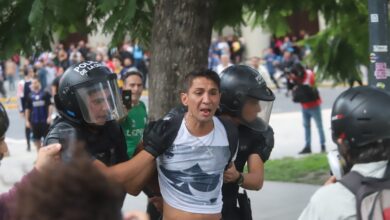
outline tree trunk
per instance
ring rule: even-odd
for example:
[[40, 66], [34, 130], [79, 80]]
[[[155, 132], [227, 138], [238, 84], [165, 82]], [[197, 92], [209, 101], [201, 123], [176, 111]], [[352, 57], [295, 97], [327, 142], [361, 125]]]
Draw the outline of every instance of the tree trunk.
[[213, 13], [216, 0], [157, 0], [155, 10], [152, 32], [152, 51], [149, 84], [149, 115], [152, 120], [157, 119], [161, 117], [179, 103], [179, 92], [182, 85], [181, 81], [188, 72], [204, 67], [207, 68], [207, 59], [213, 24]]

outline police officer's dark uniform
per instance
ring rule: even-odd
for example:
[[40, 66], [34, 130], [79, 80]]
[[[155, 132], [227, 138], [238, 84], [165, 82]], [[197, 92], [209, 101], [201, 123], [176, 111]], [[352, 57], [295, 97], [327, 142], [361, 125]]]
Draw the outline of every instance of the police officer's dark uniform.
[[6, 111], [3, 105], [0, 102], [0, 162], [5, 155], [4, 155], [8, 150], [8, 148], [4, 140], [5, 138], [5, 134], [9, 126], [9, 119]]
[[[110, 72], [108, 68], [97, 62], [91, 61], [86, 61], [69, 67], [63, 75], [59, 84], [58, 93], [55, 97], [55, 104], [60, 116], [54, 122], [50, 128], [49, 132], [44, 141], [44, 146], [52, 143], [56, 143], [60, 142], [61, 135], [67, 132], [73, 132], [77, 139], [85, 142], [86, 150], [90, 153], [92, 157], [98, 159], [108, 166], [116, 164], [128, 160], [125, 139], [122, 131], [116, 120], [125, 115], [119, 94], [116, 82], [116, 75]], [[91, 101], [88, 97], [97, 94], [104, 95], [95, 100]], [[104, 105], [98, 110], [92, 109], [93, 101], [97, 105]]]
[[[233, 117], [241, 119], [238, 127], [239, 135], [239, 146], [236, 158], [234, 162], [238, 172], [242, 173], [245, 165], [248, 159], [251, 154], [258, 154], [264, 163], [268, 159], [274, 145], [273, 132], [272, 128], [268, 124], [269, 117], [275, 97], [271, 90], [267, 87], [265, 82], [261, 75], [254, 69], [250, 67], [242, 65], [235, 65], [225, 69], [222, 73], [221, 82], [221, 93], [222, 93], [220, 106], [221, 108], [221, 113]], [[223, 204], [222, 215], [224, 220], [231, 219], [237, 220], [244, 219], [243, 214], [237, 206], [237, 201], [239, 192], [239, 188], [243, 181], [243, 177], [241, 174], [236, 183], [224, 183], [222, 188], [223, 200]], [[258, 118], [251, 122], [245, 121], [242, 117], [242, 109], [248, 97], [256, 99], [261, 102], [261, 111]]]

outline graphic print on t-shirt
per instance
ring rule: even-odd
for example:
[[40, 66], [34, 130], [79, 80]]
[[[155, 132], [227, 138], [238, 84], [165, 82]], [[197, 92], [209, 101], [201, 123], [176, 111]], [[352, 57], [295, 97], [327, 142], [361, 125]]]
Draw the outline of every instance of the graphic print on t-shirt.
[[228, 162], [230, 155], [230, 151], [225, 129], [219, 120], [215, 118], [214, 123], [214, 130], [202, 137], [196, 137], [190, 134], [183, 123], [180, 128], [172, 147], [169, 148], [164, 154], [157, 158], [160, 188], [164, 199], [169, 205], [184, 211], [196, 213], [219, 213], [222, 207], [221, 190], [224, 169]]

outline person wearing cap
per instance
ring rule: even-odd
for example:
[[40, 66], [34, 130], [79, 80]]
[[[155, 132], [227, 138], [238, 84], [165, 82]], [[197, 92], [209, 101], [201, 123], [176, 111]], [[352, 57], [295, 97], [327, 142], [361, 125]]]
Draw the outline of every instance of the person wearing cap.
[[146, 106], [143, 101], [140, 100], [143, 90], [143, 77], [142, 73], [135, 68], [131, 68], [122, 76], [123, 82], [123, 91], [130, 90], [131, 92], [131, 106], [125, 106], [127, 111], [127, 115], [124, 120], [120, 123], [125, 135], [127, 148], [127, 153], [129, 158], [133, 157], [136, 147], [140, 143], [147, 120], [147, 115]]

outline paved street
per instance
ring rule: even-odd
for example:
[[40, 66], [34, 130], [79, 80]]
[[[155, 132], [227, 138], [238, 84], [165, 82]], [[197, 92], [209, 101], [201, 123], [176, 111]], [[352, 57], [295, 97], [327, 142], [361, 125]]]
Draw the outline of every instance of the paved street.
[[[252, 202], [252, 207], [254, 219], [264, 220], [273, 219], [296, 219], [301, 211], [308, 201], [311, 195], [319, 186], [273, 182], [265, 182], [263, 189], [258, 192], [248, 192]], [[277, 98], [274, 104], [273, 112], [270, 123], [274, 127], [276, 143], [271, 158], [281, 158], [287, 156], [298, 157], [297, 152], [303, 147], [304, 143], [303, 128], [299, 104], [292, 103], [291, 98], [285, 96], [283, 92], [275, 92]], [[24, 173], [28, 172], [31, 168], [36, 156], [36, 152], [26, 152], [26, 148], [24, 136], [24, 123], [17, 111], [14, 109], [8, 111], [10, 116], [11, 124], [9, 131], [6, 136], [6, 141], [8, 141], [11, 153], [11, 157], [5, 159], [0, 166], [0, 192], [4, 192], [10, 188], [14, 182], [18, 181]], [[346, 88], [321, 88], [320, 92], [323, 98], [323, 120], [328, 149], [334, 149], [335, 145], [331, 143], [330, 124], [330, 110], [332, 103], [337, 95]], [[137, 197], [127, 196], [123, 210], [145, 210], [146, 200], [144, 194]], [[320, 150], [317, 131], [314, 124], [312, 127], [312, 147], [314, 152], [319, 152]], [[147, 100], [146, 95], [142, 99]]]

